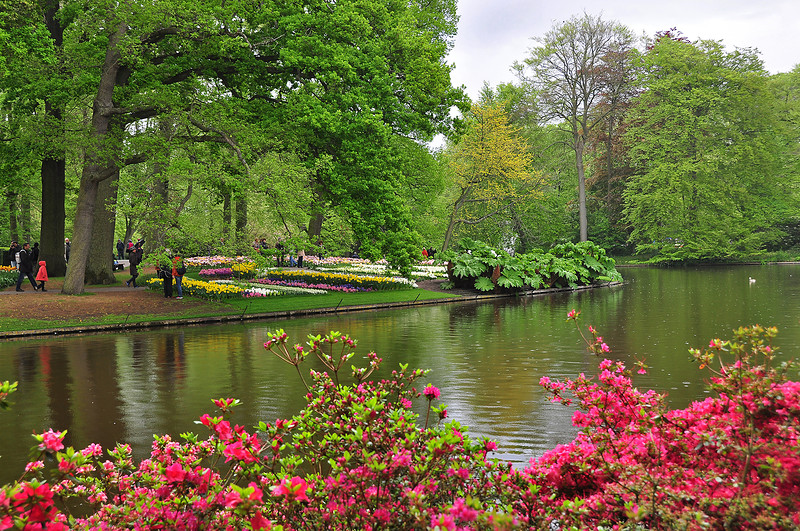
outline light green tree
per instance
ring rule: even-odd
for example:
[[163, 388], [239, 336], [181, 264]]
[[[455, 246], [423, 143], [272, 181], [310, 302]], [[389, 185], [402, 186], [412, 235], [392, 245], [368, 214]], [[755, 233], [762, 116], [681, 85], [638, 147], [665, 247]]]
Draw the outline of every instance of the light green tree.
[[718, 41], [690, 42], [661, 35], [642, 58], [640, 82], [643, 90], [628, 115], [627, 136], [629, 155], [636, 168], [625, 191], [625, 215], [632, 228], [632, 239], [640, 252], [657, 253], [662, 260], [722, 259], [755, 251], [776, 237], [774, 230], [775, 216], [771, 204], [783, 194], [778, 184], [775, 137], [771, 132], [775, 125], [774, 101], [767, 89], [767, 75], [753, 50], [726, 51]]
[[545, 181], [541, 173], [533, 169], [531, 156], [524, 141], [520, 137], [518, 128], [509, 123], [503, 103], [489, 104], [474, 103], [469, 113], [466, 132], [448, 153], [449, 163], [453, 178], [454, 198], [450, 208], [449, 221], [441, 250], [447, 250], [456, 229], [462, 225], [473, 226], [485, 223], [489, 220], [496, 224], [502, 218], [511, 218], [515, 210], [541, 197]]

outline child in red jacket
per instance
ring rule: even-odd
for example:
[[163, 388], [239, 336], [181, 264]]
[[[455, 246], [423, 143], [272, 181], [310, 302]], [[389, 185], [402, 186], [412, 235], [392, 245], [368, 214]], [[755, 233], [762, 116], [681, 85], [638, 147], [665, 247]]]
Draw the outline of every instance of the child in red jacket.
[[43, 261], [39, 261], [39, 267], [38, 272], [35, 279], [40, 282], [38, 287], [42, 292], [47, 291], [45, 288], [45, 282], [48, 281], [48, 276], [46, 268], [46, 262], [42, 260]]

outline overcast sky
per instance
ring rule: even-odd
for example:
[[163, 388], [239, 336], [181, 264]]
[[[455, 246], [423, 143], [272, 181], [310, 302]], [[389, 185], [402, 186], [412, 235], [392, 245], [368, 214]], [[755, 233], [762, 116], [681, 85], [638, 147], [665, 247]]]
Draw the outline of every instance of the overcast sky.
[[584, 12], [624, 24], [638, 36], [644, 34], [651, 36], [657, 32], [675, 27], [691, 40], [704, 39], [721, 40], [727, 48], [750, 47], [758, 49], [768, 71], [772, 73], [787, 72], [800, 62], [800, 0], [601, 0], [458, 0], [459, 30], [448, 62], [456, 64], [451, 77], [455, 86], [466, 85], [469, 96], [476, 98], [485, 80], [493, 86], [503, 82], [516, 81], [510, 69], [513, 63], [525, 59], [527, 50], [535, 44], [530, 38], [543, 35], [557, 23]]

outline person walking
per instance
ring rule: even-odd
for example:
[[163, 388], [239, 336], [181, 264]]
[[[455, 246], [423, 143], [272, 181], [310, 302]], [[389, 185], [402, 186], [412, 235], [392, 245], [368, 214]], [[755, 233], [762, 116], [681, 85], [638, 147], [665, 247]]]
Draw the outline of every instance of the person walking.
[[121, 239], [118, 239], [118, 241], [116, 244], [117, 258], [118, 260], [122, 260], [125, 247]]
[[36, 265], [39, 261], [39, 257], [40, 251], [39, 244], [37, 241], [33, 246], [31, 250], [32, 254], [32, 263]]
[[69, 262], [71, 246], [71, 243], [69, 238], [65, 238], [64, 250], [65, 262]]
[[302, 247], [298, 252], [297, 265], [298, 268], [302, 268], [305, 255], [305, 251]]
[[183, 276], [186, 272], [186, 268], [179, 254], [173, 258], [172, 275], [175, 280], [175, 285], [177, 293], [176, 299], [183, 299], [182, 294], [182, 282]]
[[137, 243], [131, 251], [129, 255], [129, 260], [131, 277], [127, 282], [126, 280], [126, 285], [130, 287], [136, 288], [136, 279], [139, 275], [138, 271], [138, 267], [141, 262], [143, 252], [140, 244]]
[[19, 273], [16, 285], [16, 291], [19, 292], [25, 291], [20, 287], [26, 275], [36, 292], [38, 288], [33, 274], [33, 269], [32, 254], [30, 250], [30, 244], [26, 242], [19, 252], [19, 260], [18, 265], [19, 269]]
[[46, 268], [46, 262], [43, 260], [38, 262], [39, 268], [36, 276], [36, 280], [40, 283], [38, 287], [43, 292], [47, 291], [45, 288], [45, 282], [49, 280]]

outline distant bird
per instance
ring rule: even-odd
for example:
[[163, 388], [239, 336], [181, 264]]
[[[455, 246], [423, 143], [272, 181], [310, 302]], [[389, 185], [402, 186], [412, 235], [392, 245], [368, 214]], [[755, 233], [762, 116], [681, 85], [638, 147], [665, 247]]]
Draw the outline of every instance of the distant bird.
[[756, 282], [756, 279], [751, 277], [749, 277], [749, 283], [751, 283], [751, 284]]

